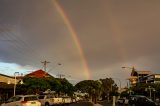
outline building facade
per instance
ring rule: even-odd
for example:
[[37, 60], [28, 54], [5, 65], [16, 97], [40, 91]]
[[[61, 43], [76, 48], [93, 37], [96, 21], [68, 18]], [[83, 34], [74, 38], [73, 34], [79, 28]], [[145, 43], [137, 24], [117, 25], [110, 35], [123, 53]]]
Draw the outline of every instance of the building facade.
[[151, 71], [137, 71], [133, 70], [131, 73], [131, 75], [128, 79], [130, 83], [131, 86], [136, 86], [137, 83], [139, 83], [143, 82], [146, 76], [151, 75]]
[[15, 80], [17, 83], [18, 81], [17, 79], [16, 81], [14, 77], [2, 74], [0, 74], [0, 103], [2, 103], [8, 99], [9, 97], [13, 96], [14, 90], [13, 92]]
[[144, 77], [143, 76], [140, 80], [141, 83], [160, 83], [160, 74], [152, 74], [148, 75]]

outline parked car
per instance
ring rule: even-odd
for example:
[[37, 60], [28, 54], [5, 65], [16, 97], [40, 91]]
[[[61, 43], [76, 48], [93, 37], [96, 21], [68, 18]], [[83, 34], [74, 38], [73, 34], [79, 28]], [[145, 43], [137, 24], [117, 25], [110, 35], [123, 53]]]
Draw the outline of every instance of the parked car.
[[128, 102], [129, 100], [125, 98], [120, 98], [115, 102], [119, 105], [128, 105]]
[[76, 97], [71, 97], [72, 101], [72, 103], [76, 103], [77, 101], [76, 102]]
[[125, 100], [126, 99], [120, 98], [115, 102], [119, 105], [122, 104], [120, 105], [124, 104]]
[[16, 95], [18, 96], [14, 96], [9, 99], [4, 103], [0, 106], [41, 106], [41, 104], [38, 100], [38, 99], [36, 95]]
[[64, 103], [64, 104], [68, 104], [72, 103], [72, 98], [68, 96], [64, 96], [63, 98], [62, 96]]
[[48, 106], [55, 105], [64, 104], [63, 98], [61, 97], [57, 97], [52, 94], [42, 94], [44, 95], [40, 95], [38, 96], [40, 103], [41, 101], [42, 106]]
[[129, 105], [132, 106], [158, 106], [158, 104], [157, 104], [153, 101], [145, 96], [137, 95], [133, 95], [129, 97]]

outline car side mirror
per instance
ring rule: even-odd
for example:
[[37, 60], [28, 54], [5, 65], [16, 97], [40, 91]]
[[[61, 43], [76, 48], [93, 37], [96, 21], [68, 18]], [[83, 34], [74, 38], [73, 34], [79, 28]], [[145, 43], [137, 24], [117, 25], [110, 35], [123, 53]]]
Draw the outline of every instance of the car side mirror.
[[145, 101], [147, 102], [150, 101], [146, 99]]

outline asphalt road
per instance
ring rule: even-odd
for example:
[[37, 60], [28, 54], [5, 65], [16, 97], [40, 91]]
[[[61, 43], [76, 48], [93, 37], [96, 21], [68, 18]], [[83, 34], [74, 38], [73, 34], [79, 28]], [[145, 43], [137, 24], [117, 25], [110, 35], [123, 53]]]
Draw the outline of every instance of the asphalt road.
[[113, 105], [106, 102], [100, 103], [102, 105], [94, 105], [93, 103], [86, 101], [81, 102], [68, 105], [70, 106], [111, 106]]
[[86, 101], [82, 102], [71, 104], [68, 106], [95, 106], [90, 102], [86, 102], [88, 101], [84, 102]]

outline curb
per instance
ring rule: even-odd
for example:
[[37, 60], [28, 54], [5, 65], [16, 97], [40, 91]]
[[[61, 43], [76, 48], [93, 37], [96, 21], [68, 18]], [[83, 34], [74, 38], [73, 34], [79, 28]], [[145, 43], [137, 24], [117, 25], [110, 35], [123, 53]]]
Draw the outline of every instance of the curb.
[[90, 102], [94, 105], [92, 106], [103, 106], [103, 105], [96, 103], [98, 104], [94, 104], [93, 102]]

